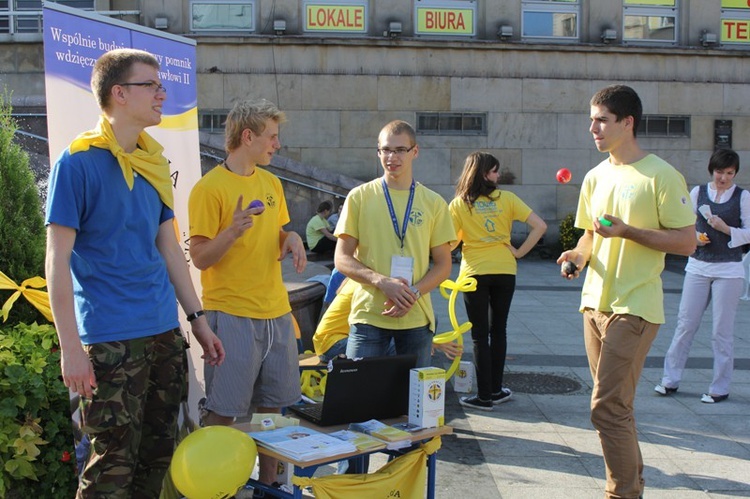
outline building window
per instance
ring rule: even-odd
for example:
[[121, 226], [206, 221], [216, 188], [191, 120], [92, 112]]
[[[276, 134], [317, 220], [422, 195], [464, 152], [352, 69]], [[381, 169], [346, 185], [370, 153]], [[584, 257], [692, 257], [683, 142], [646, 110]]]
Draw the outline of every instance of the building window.
[[623, 13], [623, 43], [637, 43], [648, 42], [676, 44], [676, 38], [678, 17], [678, 12], [675, 0], [624, 0]]
[[722, 45], [727, 44], [739, 48], [746, 48], [750, 42], [750, 6], [747, 1], [733, 0], [722, 0], [720, 41]]
[[579, 37], [579, 31], [580, 5], [578, 0], [528, 0], [522, 2], [522, 38], [527, 39], [543, 39], [547, 41], [577, 41]]
[[417, 133], [428, 135], [487, 135], [487, 117], [486, 113], [451, 113], [447, 112], [439, 113], [417, 113]]
[[672, 138], [683, 137], [690, 137], [690, 116], [684, 116], [646, 115], [644, 115], [640, 124], [638, 132], [639, 136], [648, 137], [668, 137]]
[[224, 133], [224, 126], [227, 118], [228, 112], [227, 110], [204, 110], [199, 112], [199, 130], [204, 132], [215, 133]]
[[236, 31], [251, 32], [255, 31], [255, 13], [256, 9], [254, 0], [239, 0], [235, 1], [190, 1], [190, 23], [191, 31], [209, 31], [216, 32]]
[[[0, 33], [10, 34], [23, 33], [42, 33], [42, 19], [43, 15], [42, 6], [42, 0], [0, 0]], [[87, 10], [94, 10], [94, 0], [60, 0], [53, 2], [72, 7]]]

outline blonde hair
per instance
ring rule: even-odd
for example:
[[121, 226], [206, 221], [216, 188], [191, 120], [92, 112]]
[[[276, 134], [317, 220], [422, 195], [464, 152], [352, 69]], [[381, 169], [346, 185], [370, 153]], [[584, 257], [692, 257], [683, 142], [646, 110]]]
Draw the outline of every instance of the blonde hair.
[[412, 125], [405, 121], [399, 120], [394, 120], [387, 124], [383, 127], [378, 138], [378, 146], [380, 141], [380, 137], [384, 134], [391, 135], [399, 135], [404, 134], [408, 136], [412, 146], [416, 144], [416, 133]]
[[284, 112], [280, 111], [276, 105], [265, 99], [255, 99], [251, 100], [243, 100], [236, 103], [228, 114], [225, 125], [225, 149], [228, 154], [240, 147], [241, 143], [243, 130], [247, 129], [251, 130], [254, 134], [259, 135], [265, 130], [266, 122], [270, 119], [279, 124], [283, 123], [287, 120]]

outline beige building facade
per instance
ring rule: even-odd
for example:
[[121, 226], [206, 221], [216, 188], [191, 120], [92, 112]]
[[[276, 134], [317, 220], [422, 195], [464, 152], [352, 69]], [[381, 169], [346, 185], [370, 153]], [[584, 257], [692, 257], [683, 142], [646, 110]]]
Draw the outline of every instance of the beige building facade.
[[[380, 128], [391, 119], [404, 119], [418, 126], [420, 154], [415, 166], [417, 179], [450, 200], [466, 154], [478, 149], [494, 153], [515, 180], [506, 187], [520, 195], [550, 226], [550, 238], [556, 231], [556, 222], [575, 209], [580, 183], [587, 171], [605, 157], [596, 151], [589, 132], [589, 99], [597, 89], [614, 82], [631, 85], [640, 93], [649, 124], [640, 134], [642, 146], [666, 159], [684, 174], [689, 186], [708, 180], [707, 161], [716, 146], [737, 149], [744, 164], [750, 165], [750, 85], [750, 59], [743, 22], [750, 12], [746, 2], [719, 0], [630, 1], [626, 0], [537, 1], [511, 0], [257, 0], [220, 2], [179, 0], [89, 2], [98, 12], [197, 39], [200, 124], [214, 123], [213, 132], [219, 132], [221, 117], [235, 100], [251, 96], [268, 98], [285, 110], [290, 121], [282, 128], [282, 156], [304, 166], [309, 183], [334, 192], [347, 192], [336, 179], [339, 174], [365, 182], [381, 174], [375, 143]], [[44, 83], [41, 34], [32, 32], [2, 33], [3, 12], [0, 7], [0, 85], [11, 89], [16, 109], [44, 108]], [[287, 189], [294, 221], [303, 227], [319, 200], [328, 194]], [[563, 166], [574, 172], [572, 182], [558, 185], [554, 173]], [[205, 142], [221, 143], [207, 124]], [[750, 185], [743, 169], [737, 180], [740, 185]]]

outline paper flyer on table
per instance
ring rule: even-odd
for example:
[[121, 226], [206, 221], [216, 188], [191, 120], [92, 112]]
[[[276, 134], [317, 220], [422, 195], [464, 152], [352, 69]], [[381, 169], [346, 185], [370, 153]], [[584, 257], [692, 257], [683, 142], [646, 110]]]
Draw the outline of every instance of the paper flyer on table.
[[358, 449], [351, 443], [336, 438], [324, 433], [301, 426], [290, 426], [268, 431], [249, 432], [249, 434], [258, 444], [298, 461], [308, 461], [326, 457], [354, 452]]

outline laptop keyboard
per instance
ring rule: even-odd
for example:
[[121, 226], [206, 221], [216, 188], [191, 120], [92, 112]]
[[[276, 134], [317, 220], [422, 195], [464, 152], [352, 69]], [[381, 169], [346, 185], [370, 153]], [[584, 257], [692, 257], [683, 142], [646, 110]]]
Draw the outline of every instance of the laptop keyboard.
[[307, 405], [299, 405], [293, 406], [296, 412], [305, 414], [314, 419], [320, 420], [322, 414], [323, 404], [309, 404]]

